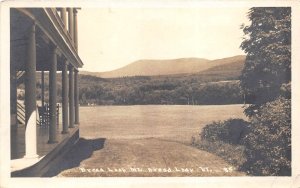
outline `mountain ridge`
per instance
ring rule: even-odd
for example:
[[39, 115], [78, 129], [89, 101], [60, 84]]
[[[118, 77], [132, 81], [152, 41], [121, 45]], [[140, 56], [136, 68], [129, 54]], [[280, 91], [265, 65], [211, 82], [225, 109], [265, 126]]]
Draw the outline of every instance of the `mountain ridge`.
[[81, 71], [80, 74], [87, 75], [95, 76], [103, 78], [129, 77], [132, 76], [152, 76], [184, 74], [194, 74], [220, 66], [223, 67], [232, 63], [236, 62], [240, 64], [244, 64], [245, 58], [246, 56], [242, 55], [239, 55], [220, 59], [210, 60], [202, 58], [196, 58], [192, 57], [188, 58], [168, 59], [162, 60], [142, 59], [131, 63], [125, 66], [111, 71], [101, 72], [97, 72]]

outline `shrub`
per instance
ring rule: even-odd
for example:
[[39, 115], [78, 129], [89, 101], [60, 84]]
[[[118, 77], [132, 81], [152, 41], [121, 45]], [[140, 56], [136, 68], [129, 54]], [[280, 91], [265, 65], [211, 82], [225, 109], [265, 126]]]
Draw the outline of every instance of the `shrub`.
[[202, 140], [205, 140], [213, 142], [218, 141], [222, 141], [226, 143], [236, 144], [240, 144], [241, 141], [244, 136], [247, 132], [248, 123], [242, 119], [231, 119], [221, 122], [214, 122], [211, 124], [205, 126], [200, 134]]
[[200, 134], [199, 140], [192, 136], [191, 141], [193, 145], [200, 149], [213, 153], [217, 155], [238, 168], [243, 165], [246, 161], [245, 148], [244, 146], [240, 144], [243, 139], [242, 139], [247, 132], [247, 127], [248, 123], [241, 119], [230, 119], [225, 121], [214, 122], [205, 126]]
[[244, 167], [249, 173], [257, 175], [291, 175], [291, 100], [280, 97], [272, 102], [269, 102], [259, 108], [257, 113], [251, 118], [251, 123], [249, 126], [249, 132], [243, 140], [243, 144], [246, 146], [247, 162]]

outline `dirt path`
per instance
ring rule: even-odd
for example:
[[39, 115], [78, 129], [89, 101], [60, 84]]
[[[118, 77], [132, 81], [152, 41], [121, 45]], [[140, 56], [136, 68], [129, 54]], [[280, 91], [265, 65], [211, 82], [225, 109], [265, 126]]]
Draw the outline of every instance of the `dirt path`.
[[235, 170], [235, 169], [219, 157], [204, 151], [177, 142], [160, 140], [156, 138], [150, 138], [146, 139], [129, 139], [123, 140], [111, 139], [105, 140], [104, 145], [99, 148], [99, 145], [92, 140], [81, 140], [71, 152], [67, 154], [61, 162], [60, 167], [64, 164], [72, 162], [72, 158], [85, 150], [89, 150], [92, 153], [90, 157], [82, 161], [73, 168], [63, 170], [58, 176], [63, 177], [79, 177], [84, 176], [88, 177], [99, 176], [150, 176], [148, 177], [155, 176], [243, 176], [244, 174]]

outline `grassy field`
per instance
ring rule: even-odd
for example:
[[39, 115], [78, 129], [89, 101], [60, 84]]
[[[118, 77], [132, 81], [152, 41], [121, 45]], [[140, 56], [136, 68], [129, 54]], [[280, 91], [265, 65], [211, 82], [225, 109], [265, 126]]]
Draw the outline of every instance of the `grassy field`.
[[243, 112], [242, 105], [193, 106], [189, 106], [147, 105], [149, 106], [112, 106], [80, 107], [80, 136], [81, 138], [74, 148], [63, 158], [59, 167], [53, 170], [49, 176], [70, 176], [74, 177], [89, 176], [241, 176], [246, 175], [242, 172], [237, 171], [225, 161], [216, 155], [195, 148], [190, 145], [191, 137], [197, 136], [203, 127], [207, 124], [216, 121], [232, 118], [245, 118]]
[[108, 106], [86, 107], [80, 107], [81, 136], [88, 138], [100, 137], [121, 139], [144, 138], [161, 138], [183, 142], [190, 141], [192, 135], [198, 135], [202, 127], [211, 122], [233, 118], [244, 118], [242, 105], [207, 105], [203, 106], [167, 105], [139, 105], [135, 106]]

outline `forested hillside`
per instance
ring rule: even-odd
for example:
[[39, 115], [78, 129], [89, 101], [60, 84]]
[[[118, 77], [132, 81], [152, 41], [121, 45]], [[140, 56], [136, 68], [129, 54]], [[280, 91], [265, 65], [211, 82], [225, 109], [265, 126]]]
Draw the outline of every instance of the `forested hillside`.
[[[138, 76], [111, 78], [102, 78], [89, 75], [79, 74], [79, 101], [81, 105], [114, 105], [163, 104], [176, 105], [174, 104], [187, 105], [214, 104], [230, 104], [243, 103], [244, 101], [239, 84], [239, 77], [244, 64], [245, 57], [241, 56], [236, 56], [232, 58], [227, 58], [210, 62], [215, 65], [202, 71], [197, 73], [154, 76]], [[61, 102], [61, 75], [59, 72], [57, 76], [58, 102]], [[37, 95], [40, 100], [41, 97], [41, 74], [37, 73]], [[48, 101], [48, 72], [45, 75], [45, 100]], [[20, 89], [25, 86], [20, 85]], [[23, 97], [20, 94], [19, 99]]]

